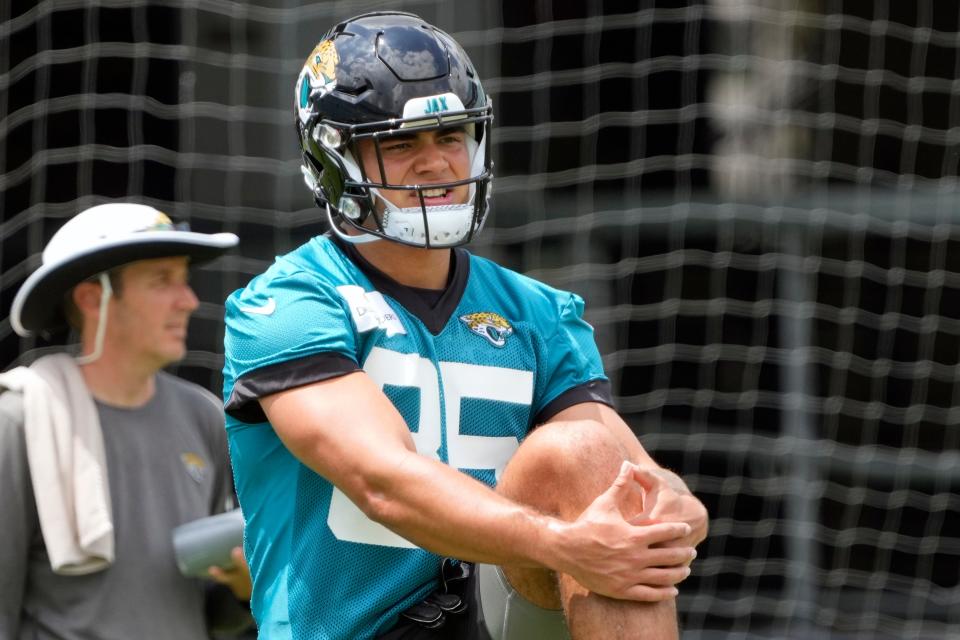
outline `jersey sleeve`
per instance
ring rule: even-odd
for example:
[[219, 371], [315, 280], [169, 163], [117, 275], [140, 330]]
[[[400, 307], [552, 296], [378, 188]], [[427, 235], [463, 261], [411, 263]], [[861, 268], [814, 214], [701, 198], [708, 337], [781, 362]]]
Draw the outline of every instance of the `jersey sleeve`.
[[266, 421], [258, 400], [264, 396], [358, 370], [357, 339], [349, 313], [336, 289], [300, 268], [277, 272], [271, 271], [256, 279], [247, 288], [231, 294], [226, 303], [224, 386], [225, 411], [233, 417], [248, 423]]
[[536, 398], [535, 424], [541, 423], [568, 407], [584, 402], [599, 402], [613, 406], [612, 397], [609, 381], [604, 373], [602, 361], [594, 339], [593, 327], [583, 319], [584, 301], [579, 296], [570, 293], [559, 301], [556, 329], [553, 335], [546, 338], [543, 352], [539, 386], [540, 392]]

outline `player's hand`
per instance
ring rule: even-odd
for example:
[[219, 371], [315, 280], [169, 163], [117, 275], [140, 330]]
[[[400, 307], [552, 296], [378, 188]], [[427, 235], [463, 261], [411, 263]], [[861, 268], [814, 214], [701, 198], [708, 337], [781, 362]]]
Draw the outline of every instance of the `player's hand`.
[[575, 522], [564, 524], [560, 546], [561, 552], [568, 566], [561, 566], [560, 570], [572, 576], [584, 587], [596, 593], [618, 599], [653, 602], [675, 597], [678, 593], [675, 586], [690, 574], [688, 565], [695, 555], [694, 548], [678, 543], [691, 534], [691, 527], [685, 522], [651, 522], [643, 509], [644, 486], [639, 480], [639, 467], [625, 461], [614, 483], [591, 503]]
[[689, 490], [679, 476], [663, 468], [648, 466], [637, 466], [633, 472], [633, 477], [643, 488], [643, 509], [641, 514], [633, 520], [637, 524], [657, 522], [684, 522], [690, 525], [691, 533], [677, 540], [666, 541], [657, 545], [662, 547], [675, 546], [694, 547], [704, 539], [707, 532], [708, 514], [705, 507]]
[[208, 570], [208, 575], [215, 581], [228, 587], [237, 599], [243, 601], [249, 601], [252, 593], [252, 582], [248, 565], [241, 547], [234, 547], [231, 551], [231, 556], [234, 566], [228, 570], [212, 565]]

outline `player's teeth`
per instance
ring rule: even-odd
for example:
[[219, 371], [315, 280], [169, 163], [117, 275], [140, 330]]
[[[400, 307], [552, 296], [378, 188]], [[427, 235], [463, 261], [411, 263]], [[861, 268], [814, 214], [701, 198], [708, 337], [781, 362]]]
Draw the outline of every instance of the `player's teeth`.
[[445, 195], [446, 191], [445, 189], [424, 189], [423, 193], [425, 197], [436, 197]]

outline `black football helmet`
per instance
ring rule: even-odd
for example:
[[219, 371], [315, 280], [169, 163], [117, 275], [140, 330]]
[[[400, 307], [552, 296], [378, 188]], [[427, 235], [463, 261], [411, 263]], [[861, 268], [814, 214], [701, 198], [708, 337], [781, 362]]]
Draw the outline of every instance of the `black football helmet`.
[[[349, 243], [386, 239], [414, 246], [430, 248], [452, 247], [469, 242], [482, 226], [487, 215], [492, 171], [489, 130], [493, 119], [492, 105], [467, 54], [449, 35], [412, 14], [399, 12], [376, 12], [357, 16], [334, 26], [311, 53], [298, 78], [296, 88], [296, 122], [302, 153], [302, 173], [319, 206], [326, 209], [332, 230]], [[386, 184], [381, 143], [392, 136], [462, 127], [470, 157], [469, 177], [441, 184]], [[468, 184], [470, 196], [465, 204], [428, 205], [424, 190], [434, 193]], [[380, 181], [368, 176], [360, 159], [358, 142], [372, 139], [380, 170]], [[381, 188], [414, 191], [420, 206], [400, 208], [380, 194]], [[346, 235], [343, 225], [349, 225], [363, 233]]]

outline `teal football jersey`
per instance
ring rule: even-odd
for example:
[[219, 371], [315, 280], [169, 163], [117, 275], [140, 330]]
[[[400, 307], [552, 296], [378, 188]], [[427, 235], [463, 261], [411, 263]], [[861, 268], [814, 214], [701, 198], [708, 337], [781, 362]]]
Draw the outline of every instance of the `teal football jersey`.
[[492, 486], [531, 428], [568, 406], [589, 400], [610, 404], [610, 394], [591, 328], [582, 318], [583, 302], [577, 295], [556, 290], [457, 248], [452, 254], [450, 282], [442, 293], [421, 291], [399, 285], [362, 259], [355, 249], [322, 236], [277, 259], [270, 269], [230, 296], [226, 304], [224, 387], [229, 442], [237, 492], [246, 521], [245, 549], [255, 583], [252, 609], [262, 637], [281, 640], [361, 640], [374, 637], [396, 623], [399, 613], [438, 587], [440, 559], [367, 518], [339, 489], [304, 465], [283, 446], [256, 400], [266, 395], [362, 369], [381, 388], [407, 422], [419, 454], [440, 460]]

